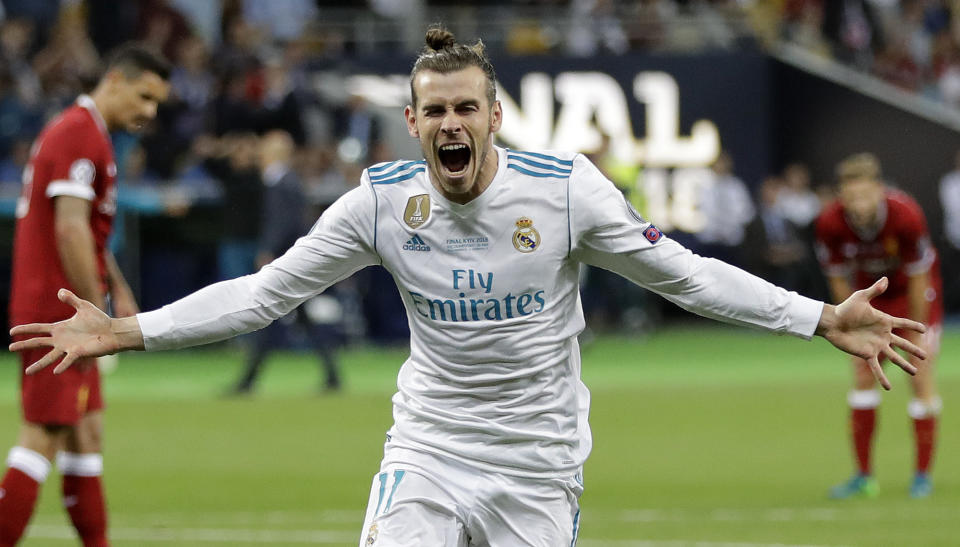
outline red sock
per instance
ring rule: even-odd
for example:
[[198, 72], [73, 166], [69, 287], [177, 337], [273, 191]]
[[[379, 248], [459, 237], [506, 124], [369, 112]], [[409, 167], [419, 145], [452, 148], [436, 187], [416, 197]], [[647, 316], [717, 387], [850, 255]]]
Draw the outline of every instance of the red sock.
[[100, 476], [85, 476], [63, 475], [62, 488], [64, 504], [78, 533], [85, 547], [108, 547], [106, 532], [107, 526], [106, 510], [102, 487], [102, 482]]
[[11, 547], [19, 541], [33, 513], [38, 495], [40, 484], [45, 481], [50, 465], [46, 458], [36, 452], [20, 447], [15, 447], [10, 451], [7, 461], [8, 468], [0, 485], [0, 547]]
[[0, 499], [0, 547], [10, 547], [16, 544], [22, 535], [32, 515], [39, 490], [39, 484], [25, 473], [15, 468], [9, 468], [6, 473], [0, 486], [3, 495]]
[[932, 416], [924, 418], [913, 418], [915, 436], [916, 450], [916, 471], [919, 473], [927, 473], [929, 469], [931, 462], [936, 440], [936, 416]]
[[876, 408], [859, 409], [855, 408], [851, 410], [851, 432], [858, 465], [858, 469], [861, 474], [871, 474], [871, 456], [872, 440], [876, 423]]

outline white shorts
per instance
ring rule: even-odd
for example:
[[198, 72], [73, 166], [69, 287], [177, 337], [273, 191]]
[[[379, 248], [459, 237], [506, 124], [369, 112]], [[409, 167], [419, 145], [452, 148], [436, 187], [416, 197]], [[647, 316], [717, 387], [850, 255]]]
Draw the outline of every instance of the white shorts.
[[575, 545], [579, 524], [579, 497], [583, 490], [579, 476], [572, 476], [567, 479], [531, 479], [480, 471], [451, 459], [432, 455], [418, 455], [418, 464], [388, 463], [374, 477], [359, 545], [363, 547], [566, 547]]

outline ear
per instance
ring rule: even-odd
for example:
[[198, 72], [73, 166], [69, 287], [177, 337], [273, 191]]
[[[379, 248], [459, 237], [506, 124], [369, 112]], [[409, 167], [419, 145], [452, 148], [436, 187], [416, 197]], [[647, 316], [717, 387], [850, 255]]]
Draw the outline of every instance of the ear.
[[416, 116], [414, 108], [410, 105], [407, 105], [404, 110], [404, 116], [406, 120], [408, 132], [410, 136], [415, 138], [419, 138], [419, 131], [416, 125]]
[[502, 123], [502, 116], [503, 116], [501, 104], [499, 100], [495, 101], [495, 102], [491, 111], [491, 120], [490, 129], [492, 133], [496, 133], [500, 130]]

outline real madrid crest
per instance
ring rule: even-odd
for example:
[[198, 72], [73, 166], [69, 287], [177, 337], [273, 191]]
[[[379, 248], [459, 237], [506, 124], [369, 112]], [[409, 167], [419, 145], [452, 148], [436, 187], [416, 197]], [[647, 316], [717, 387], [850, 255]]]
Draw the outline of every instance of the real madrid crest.
[[519, 251], [525, 253], [533, 252], [540, 246], [541, 238], [539, 233], [533, 226], [533, 221], [527, 217], [522, 217], [516, 221], [517, 230], [513, 234], [512, 240], [515, 248]]
[[376, 542], [379, 533], [377, 523], [373, 523], [370, 527], [368, 533], [365, 543], [365, 546], [373, 546]]
[[416, 229], [426, 223], [429, 218], [431, 209], [430, 204], [430, 198], [429, 194], [422, 194], [409, 197], [405, 208], [403, 217], [406, 224], [411, 228]]

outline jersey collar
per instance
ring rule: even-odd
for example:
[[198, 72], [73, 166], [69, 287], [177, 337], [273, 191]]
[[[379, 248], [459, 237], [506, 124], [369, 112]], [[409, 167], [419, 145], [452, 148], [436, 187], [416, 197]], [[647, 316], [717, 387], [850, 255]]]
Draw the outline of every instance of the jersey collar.
[[77, 105], [87, 110], [101, 131], [106, 136], [110, 136], [104, 119], [98, 109], [97, 109], [95, 101], [88, 94], [81, 94], [76, 101]]

